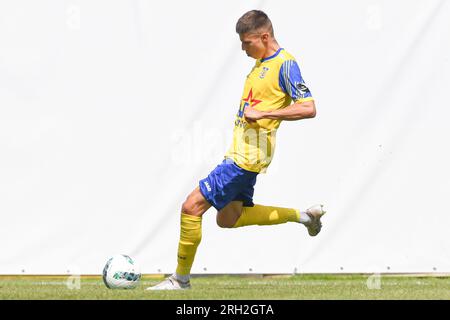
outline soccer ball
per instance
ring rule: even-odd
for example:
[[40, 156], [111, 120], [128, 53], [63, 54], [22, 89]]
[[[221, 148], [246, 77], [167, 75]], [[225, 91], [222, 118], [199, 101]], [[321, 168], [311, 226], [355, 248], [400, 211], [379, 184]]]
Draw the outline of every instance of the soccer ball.
[[133, 289], [138, 285], [141, 278], [141, 275], [139, 267], [136, 264], [129, 256], [121, 254], [117, 254], [109, 258], [103, 270], [103, 280], [107, 288], [112, 289]]

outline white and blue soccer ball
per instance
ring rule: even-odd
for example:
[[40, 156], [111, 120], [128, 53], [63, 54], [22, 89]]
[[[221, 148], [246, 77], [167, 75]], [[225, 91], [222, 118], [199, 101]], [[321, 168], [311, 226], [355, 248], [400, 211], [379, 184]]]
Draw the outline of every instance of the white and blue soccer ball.
[[121, 254], [117, 254], [109, 258], [103, 270], [103, 280], [107, 288], [112, 289], [133, 289], [138, 286], [141, 278], [141, 273], [139, 267], [133, 259], [126, 255]]

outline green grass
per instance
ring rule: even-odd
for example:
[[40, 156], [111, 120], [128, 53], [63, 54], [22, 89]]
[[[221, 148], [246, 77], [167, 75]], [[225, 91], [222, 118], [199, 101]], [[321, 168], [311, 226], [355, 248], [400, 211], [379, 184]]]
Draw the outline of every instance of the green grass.
[[167, 291], [157, 292], [143, 290], [147, 287], [158, 283], [160, 279], [144, 277], [139, 286], [133, 290], [110, 290], [105, 287], [100, 277], [82, 277], [80, 289], [69, 290], [66, 285], [67, 277], [59, 276], [52, 277], [24, 276], [0, 276], [0, 300], [9, 299], [150, 299], [177, 299], [181, 300], [194, 299], [206, 300], [211, 299], [225, 300], [230, 299], [248, 299], [252, 300], [273, 299], [277, 300], [308, 299], [444, 299], [450, 300], [450, 277], [430, 277], [381, 275], [381, 289], [368, 289], [367, 284], [368, 275], [298, 275], [294, 276], [272, 277], [215, 276], [195, 277], [191, 280], [193, 289], [184, 291]]

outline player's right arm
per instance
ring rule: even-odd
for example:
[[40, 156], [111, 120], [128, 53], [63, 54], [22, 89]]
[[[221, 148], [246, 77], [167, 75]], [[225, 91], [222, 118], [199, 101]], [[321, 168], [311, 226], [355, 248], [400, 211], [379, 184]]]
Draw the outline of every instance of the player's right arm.
[[244, 115], [247, 121], [254, 121], [262, 119], [266, 119], [283, 120], [292, 121], [304, 119], [313, 118], [316, 116], [316, 109], [314, 100], [300, 101], [282, 109], [275, 110], [271, 111], [260, 111], [252, 107], [248, 106], [245, 110]]
[[262, 119], [268, 119], [283, 120], [292, 121], [313, 118], [316, 116], [316, 109], [314, 100], [309, 100], [302, 102], [297, 102], [285, 108], [271, 111], [265, 113], [262, 117]]

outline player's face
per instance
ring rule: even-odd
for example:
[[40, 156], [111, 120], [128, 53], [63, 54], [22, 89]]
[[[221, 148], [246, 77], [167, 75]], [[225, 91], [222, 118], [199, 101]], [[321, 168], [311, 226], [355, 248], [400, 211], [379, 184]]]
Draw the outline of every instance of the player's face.
[[247, 55], [255, 59], [259, 59], [263, 57], [266, 50], [267, 34], [262, 34], [247, 33], [239, 35], [242, 44], [241, 46], [242, 50], [246, 52]]

